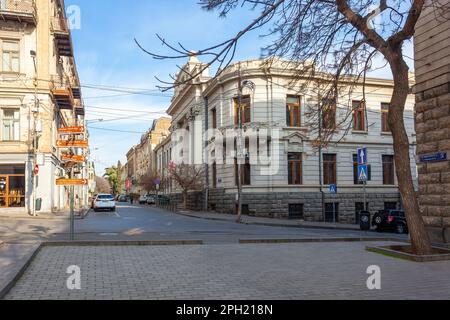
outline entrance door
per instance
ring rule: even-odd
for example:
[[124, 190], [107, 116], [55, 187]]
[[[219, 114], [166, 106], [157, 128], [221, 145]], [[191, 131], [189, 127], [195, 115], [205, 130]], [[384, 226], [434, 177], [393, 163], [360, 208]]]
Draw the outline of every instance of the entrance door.
[[7, 176], [0, 176], [0, 208], [7, 207], [8, 203], [7, 194], [8, 196], [8, 181]]

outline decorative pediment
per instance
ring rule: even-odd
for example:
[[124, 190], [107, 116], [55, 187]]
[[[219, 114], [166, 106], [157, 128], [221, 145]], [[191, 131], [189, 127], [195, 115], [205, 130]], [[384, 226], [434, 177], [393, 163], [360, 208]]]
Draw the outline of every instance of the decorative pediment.
[[295, 132], [291, 134], [282, 139], [285, 140], [290, 144], [298, 144], [302, 145], [305, 140], [307, 140], [307, 137], [303, 134], [299, 132]]

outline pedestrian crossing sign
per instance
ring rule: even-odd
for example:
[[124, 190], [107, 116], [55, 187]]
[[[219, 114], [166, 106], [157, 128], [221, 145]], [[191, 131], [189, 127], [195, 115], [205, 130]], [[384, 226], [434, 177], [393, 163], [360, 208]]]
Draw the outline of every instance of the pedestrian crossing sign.
[[366, 165], [359, 165], [358, 168], [358, 180], [362, 182], [367, 182], [368, 180], [368, 166]]

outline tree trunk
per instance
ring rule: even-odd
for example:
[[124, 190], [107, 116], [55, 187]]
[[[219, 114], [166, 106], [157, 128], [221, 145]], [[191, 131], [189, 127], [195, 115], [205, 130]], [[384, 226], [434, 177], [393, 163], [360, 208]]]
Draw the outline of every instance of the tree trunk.
[[187, 201], [188, 203], [188, 193], [187, 191], [183, 191], [183, 206], [186, 211], [188, 208]]
[[432, 253], [431, 243], [422, 217], [420, 211], [417, 197], [414, 188], [411, 170], [410, 145], [404, 122], [404, 111], [406, 102], [409, 92], [409, 84], [408, 73], [409, 69], [402, 57], [401, 49], [398, 49], [389, 61], [393, 73], [394, 81], [394, 90], [389, 113], [389, 125], [392, 131], [394, 145], [396, 174], [398, 179], [399, 188], [404, 207], [414, 253], [420, 255], [426, 255]]

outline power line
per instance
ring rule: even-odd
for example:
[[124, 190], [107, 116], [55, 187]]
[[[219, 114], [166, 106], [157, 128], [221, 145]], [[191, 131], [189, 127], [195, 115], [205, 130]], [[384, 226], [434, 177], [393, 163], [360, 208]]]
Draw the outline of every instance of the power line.
[[139, 134], [141, 135], [146, 133], [144, 132], [130, 131], [124, 130], [112, 129], [96, 127], [88, 126], [88, 129], [91, 130], [91, 129], [105, 131], [113, 132], [126, 133], [135, 134]]

